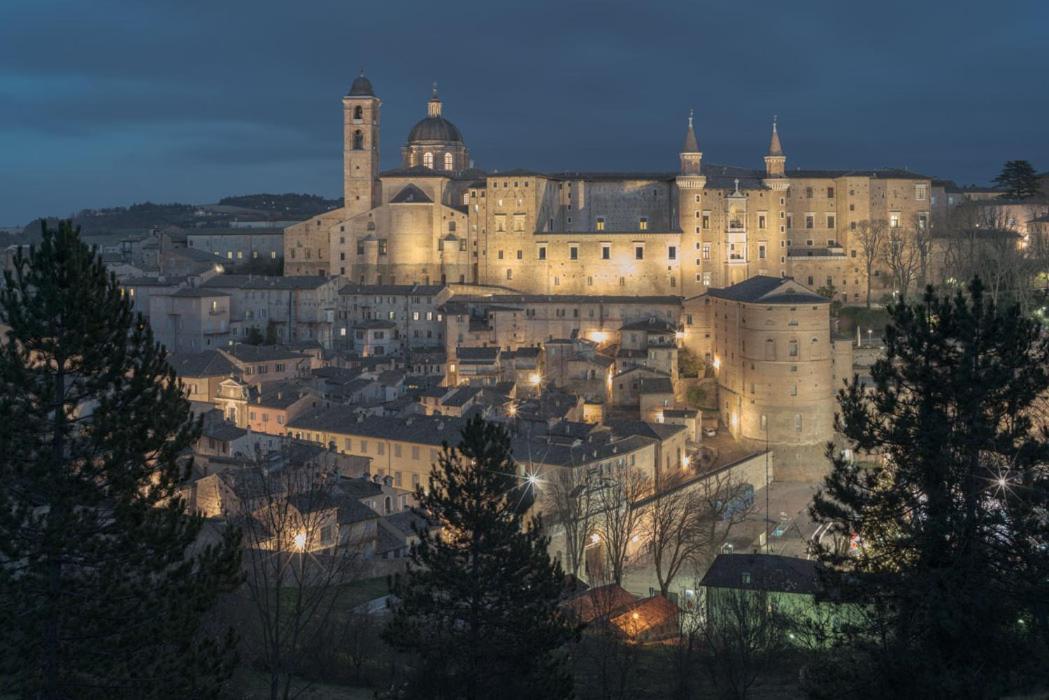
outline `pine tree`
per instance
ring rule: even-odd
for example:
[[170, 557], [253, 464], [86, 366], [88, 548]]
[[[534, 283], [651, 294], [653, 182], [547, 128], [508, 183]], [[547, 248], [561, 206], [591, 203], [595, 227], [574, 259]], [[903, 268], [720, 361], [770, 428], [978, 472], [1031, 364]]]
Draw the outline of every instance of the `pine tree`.
[[1000, 174], [993, 181], [1007, 190], [1002, 196], [1011, 199], [1023, 199], [1031, 197], [1037, 194], [1039, 190], [1038, 180], [1035, 170], [1029, 161], [1023, 160], [1012, 160], [1005, 163]]
[[439, 530], [420, 533], [420, 542], [412, 551], [412, 568], [398, 592], [401, 602], [384, 634], [391, 646], [414, 654], [421, 661], [409, 685], [413, 697], [476, 700], [484, 698], [566, 698], [572, 695], [572, 682], [563, 665], [564, 646], [577, 637], [577, 631], [558, 611], [558, 600], [564, 583], [560, 565], [550, 560], [538, 518], [525, 524], [521, 505], [522, 485], [516, 474], [506, 429], [476, 417], [467, 422], [457, 447], [445, 446], [429, 478], [429, 489], [416, 491], [421, 511], [439, 524]]
[[0, 669], [4, 690], [35, 698], [159, 698], [214, 697], [232, 668], [232, 635], [205, 635], [201, 620], [220, 594], [239, 579], [238, 533], [228, 530], [213, 545], [199, 542], [203, 519], [188, 515], [177, 490], [188, 468], [183, 455], [200, 432], [181, 387], [145, 321], [132, 313], [130, 301], [68, 221], [53, 230], [44, 227], [42, 242], [26, 255], [19, 253], [0, 293], [0, 320], [9, 327], [0, 346], [0, 625]]
[[840, 429], [857, 458], [832, 451], [833, 469], [812, 505], [812, 515], [854, 546], [822, 549], [820, 558], [837, 569], [829, 583], [858, 602], [867, 619], [849, 636], [862, 661], [845, 669], [840, 656], [831, 664], [861, 683], [846, 694], [882, 697], [984, 697], [1006, 688], [1023, 660], [1044, 657], [1049, 634], [1049, 520], [1049, 447], [1042, 413], [1049, 383], [1049, 339], [1035, 322], [1022, 316], [1017, 308], [999, 309], [988, 299], [979, 280], [972, 281], [967, 293], [939, 297], [929, 288], [921, 304], [891, 306], [885, 356], [871, 367], [872, 388], [853, 381], [841, 394]]

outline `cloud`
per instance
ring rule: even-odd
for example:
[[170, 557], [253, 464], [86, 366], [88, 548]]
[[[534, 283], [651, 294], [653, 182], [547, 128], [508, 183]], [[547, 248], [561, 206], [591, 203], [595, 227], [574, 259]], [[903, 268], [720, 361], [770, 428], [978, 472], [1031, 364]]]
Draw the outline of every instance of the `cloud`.
[[[343, 0], [221, 0], [150, 0], [7, 0], [0, 30], [0, 168], [0, 224], [143, 196], [159, 200], [211, 198], [250, 188], [339, 191], [340, 97], [363, 64], [383, 101], [383, 165], [394, 166], [410, 125], [423, 116], [430, 83], [438, 80], [447, 115], [460, 127], [480, 166], [564, 169], [673, 169], [688, 108], [695, 107], [701, 143], [709, 160], [759, 166], [772, 113], [779, 113], [791, 164], [833, 167], [916, 164], [939, 175], [986, 182], [1006, 157], [1028, 157], [1040, 168], [1049, 167], [1049, 145], [1041, 134], [1049, 96], [1040, 86], [1049, 64], [1041, 33], [1049, 17], [1049, 6], [1031, 1], [993, 12], [974, 0], [959, 0], [947, 12], [934, 4], [893, 0], [856, 4], [819, 0], [793, 4], [606, 0], [432, 3], [420, 0], [365, 4]], [[88, 170], [94, 179], [68, 175]]]

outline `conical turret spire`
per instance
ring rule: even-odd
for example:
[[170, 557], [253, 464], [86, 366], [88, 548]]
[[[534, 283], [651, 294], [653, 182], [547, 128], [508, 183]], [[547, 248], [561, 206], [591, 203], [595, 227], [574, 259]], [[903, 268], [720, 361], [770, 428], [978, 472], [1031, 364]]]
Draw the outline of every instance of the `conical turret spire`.
[[695, 134], [693, 122], [694, 117], [694, 113], [692, 109], [690, 109], [688, 120], [688, 125], [683, 149], [682, 153], [698, 153], [699, 151], [698, 142]]
[[776, 115], [773, 119], [771, 139], [768, 154], [769, 156], [782, 156], [783, 152], [778, 132]]

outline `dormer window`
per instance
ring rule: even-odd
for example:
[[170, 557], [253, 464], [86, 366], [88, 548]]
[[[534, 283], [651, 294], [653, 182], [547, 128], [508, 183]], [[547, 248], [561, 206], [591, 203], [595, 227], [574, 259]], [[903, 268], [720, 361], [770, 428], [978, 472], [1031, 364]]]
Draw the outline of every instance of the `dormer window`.
[[639, 230], [644, 231], [648, 229], [648, 221], [647, 217], [641, 217], [639, 221]]
[[595, 224], [595, 231], [605, 231], [605, 221], [604, 217], [597, 217]]

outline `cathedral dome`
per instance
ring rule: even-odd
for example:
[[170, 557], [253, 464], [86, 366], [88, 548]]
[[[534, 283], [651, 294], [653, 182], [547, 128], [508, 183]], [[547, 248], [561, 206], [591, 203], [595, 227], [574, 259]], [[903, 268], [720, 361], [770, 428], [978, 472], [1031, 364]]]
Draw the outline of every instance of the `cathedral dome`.
[[429, 142], [462, 143], [463, 139], [458, 129], [448, 120], [440, 116], [428, 116], [417, 123], [412, 129], [408, 138], [409, 144]]
[[361, 73], [353, 82], [348, 93], [348, 96], [355, 97], [367, 96], [368, 97], [373, 97], [374, 93], [372, 85], [368, 79], [364, 75], [363, 70]]

